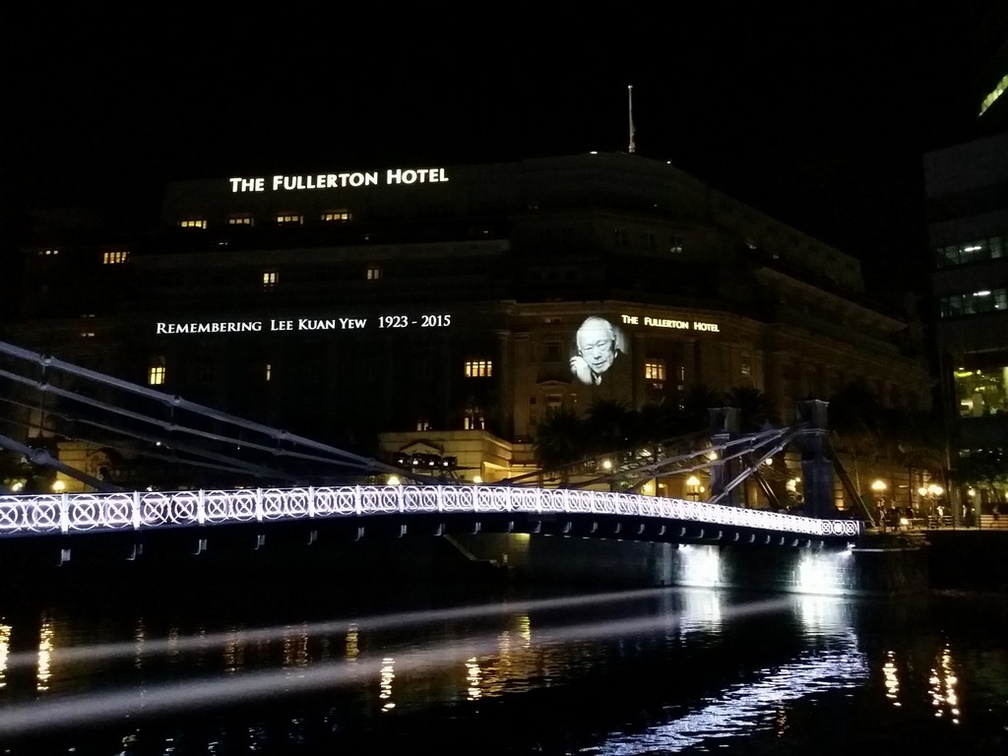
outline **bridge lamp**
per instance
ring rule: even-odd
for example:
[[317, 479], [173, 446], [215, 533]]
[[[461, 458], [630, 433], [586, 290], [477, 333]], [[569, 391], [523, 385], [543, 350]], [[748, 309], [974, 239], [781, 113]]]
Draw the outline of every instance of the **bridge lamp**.
[[879, 515], [882, 520], [881, 524], [883, 528], [885, 527], [883, 510], [885, 501], [885, 492], [888, 486], [880, 479], [876, 479], [871, 483], [871, 487], [876, 499], [876, 504], [879, 509]]
[[56, 493], [62, 493], [65, 489], [65, 484], [63, 480], [57, 478], [53, 483], [51, 487], [52, 491]]
[[927, 493], [932, 496], [937, 497], [941, 496], [945, 492], [942, 486], [932, 483], [927, 487]]
[[607, 471], [611, 471], [613, 465], [611, 459], [604, 459], [601, 464], [603, 470]]
[[690, 475], [686, 481], [687, 493], [693, 500], [697, 500], [699, 494], [702, 489], [699, 478], [694, 475]]
[[400, 480], [399, 476], [393, 474], [388, 477], [387, 481], [387, 485], [392, 486], [397, 486], [401, 484], [401, 480]]

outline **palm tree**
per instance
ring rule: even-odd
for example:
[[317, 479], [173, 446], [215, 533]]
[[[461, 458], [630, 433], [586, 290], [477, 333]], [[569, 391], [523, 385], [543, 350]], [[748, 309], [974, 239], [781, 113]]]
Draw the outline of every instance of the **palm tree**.
[[724, 406], [725, 399], [719, 391], [701, 384], [690, 387], [684, 396], [682, 414], [683, 432], [693, 432], [708, 429], [710, 425], [710, 416], [709, 409]]
[[859, 461], [870, 458], [874, 460], [880, 455], [882, 448], [883, 409], [875, 393], [862, 381], [855, 381], [844, 386], [829, 399], [828, 414], [830, 431], [835, 449], [851, 457], [854, 467], [854, 479], [856, 490], [861, 491]]
[[634, 412], [628, 409], [626, 405], [618, 401], [601, 399], [594, 402], [586, 412], [584, 425], [587, 449], [595, 452], [606, 453], [627, 448], [632, 442], [631, 437], [637, 424]]
[[744, 433], [759, 431], [767, 423], [773, 423], [775, 419], [773, 409], [767, 397], [756, 388], [747, 386], [738, 386], [730, 390], [725, 397], [728, 405], [739, 410], [739, 430]]
[[566, 467], [584, 457], [587, 451], [585, 423], [575, 412], [565, 408], [561, 408], [550, 412], [538, 426], [533, 445], [533, 449], [538, 466], [545, 472], [562, 472], [566, 482]]

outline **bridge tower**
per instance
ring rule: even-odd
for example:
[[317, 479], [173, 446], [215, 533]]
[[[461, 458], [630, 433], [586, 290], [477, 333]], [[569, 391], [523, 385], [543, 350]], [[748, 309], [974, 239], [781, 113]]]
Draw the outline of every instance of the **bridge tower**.
[[833, 462], [826, 453], [828, 426], [828, 402], [815, 399], [800, 401], [797, 408], [798, 422], [806, 424], [805, 430], [797, 436], [796, 442], [800, 452], [806, 515], [823, 519], [836, 517], [836, 509], [834, 501], [834, 471]]
[[733, 506], [740, 504], [738, 488], [730, 485], [740, 472], [740, 463], [737, 457], [725, 460], [720, 457], [726, 443], [738, 437], [739, 433], [739, 409], [732, 407], [718, 407], [708, 409], [712, 432], [711, 442], [714, 449], [718, 451], [719, 457], [710, 464], [710, 475], [711, 497], [723, 504]]

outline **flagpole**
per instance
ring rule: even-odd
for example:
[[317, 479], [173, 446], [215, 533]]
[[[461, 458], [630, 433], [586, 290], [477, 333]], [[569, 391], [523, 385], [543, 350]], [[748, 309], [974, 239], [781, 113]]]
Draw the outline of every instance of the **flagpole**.
[[635, 153], [633, 118], [632, 113], [632, 85], [628, 85], [628, 104], [629, 126], [629, 153]]

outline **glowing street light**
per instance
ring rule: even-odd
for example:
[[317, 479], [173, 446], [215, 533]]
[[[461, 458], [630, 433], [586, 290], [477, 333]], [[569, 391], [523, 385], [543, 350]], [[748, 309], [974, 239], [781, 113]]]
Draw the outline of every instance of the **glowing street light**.
[[704, 488], [701, 484], [699, 478], [694, 475], [690, 475], [686, 481], [686, 485], [687, 493], [693, 501], [698, 500], [701, 492], [703, 492]]

